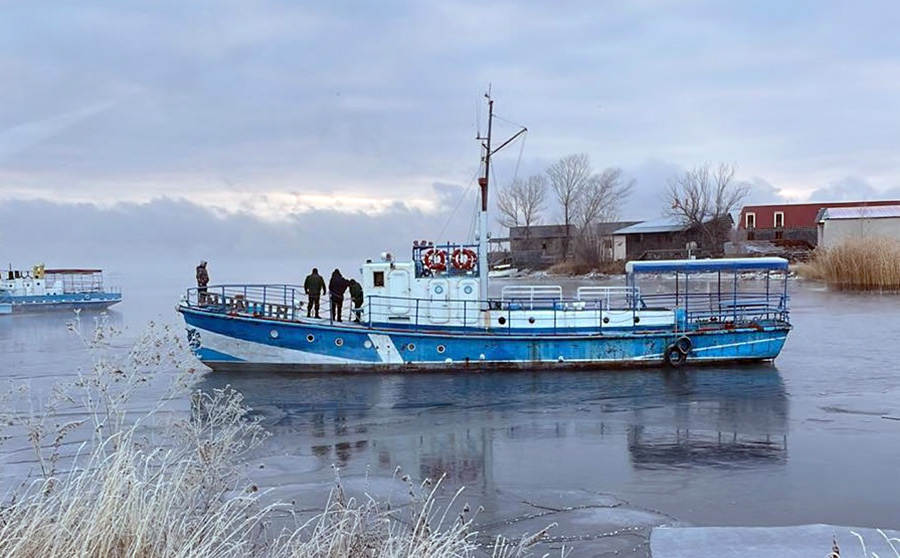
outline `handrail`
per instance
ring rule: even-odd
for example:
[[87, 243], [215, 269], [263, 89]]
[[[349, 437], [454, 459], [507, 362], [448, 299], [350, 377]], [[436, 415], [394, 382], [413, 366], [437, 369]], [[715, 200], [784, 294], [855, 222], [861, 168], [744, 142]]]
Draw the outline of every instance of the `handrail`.
[[[563, 298], [560, 287], [532, 286], [533, 287], [504, 289], [503, 298], [487, 302], [468, 299], [448, 299], [437, 302], [427, 298], [409, 299], [379, 295], [367, 295], [363, 308], [363, 325], [371, 327], [375, 323], [421, 330], [481, 326], [485, 331], [509, 333], [592, 329], [600, 332], [605, 329], [629, 327], [638, 322], [627, 322], [623, 316], [654, 316], [665, 323], [664, 316], [694, 328], [720, 324], [750, 324], [769, 319], [788, 321], [787, 296], [781, 293], [752, 291], [737, 293], [680, 293], [677, 298], [674, 293], [658, 293], [640, 295], [636, 287], [581, 287], [574, 298]], [[300, 286], [283, 284], [211, 285], [204, 290], [196, 287], [188, 289], [184, 304], [208, 312], [250, 316], [255, 318], [294, 321], [303, 318], [307, 297]], [[403, 316], [391, 312], [392, 300], [404, 299], [410, 312]], [[640, 327], [655, 327], [646, 318]], [[620, 316], [609, 323], [603, 321], [610, 316]], [[344, 310], [352, 317], [351, 304]], [[490, 308], [490, 312], [484, 313], [481, 308]], [[633, 304], [631, 299], [639, 301], [641, 305]]]

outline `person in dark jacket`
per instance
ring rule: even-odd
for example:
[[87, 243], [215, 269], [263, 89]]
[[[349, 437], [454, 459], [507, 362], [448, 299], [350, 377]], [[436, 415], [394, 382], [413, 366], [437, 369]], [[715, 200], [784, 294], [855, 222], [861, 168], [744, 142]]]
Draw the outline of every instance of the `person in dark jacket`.
[[318, 268], [313, 268], [311, 273], [306, 278], [304, 284], [304, 290], [308, 297], [307, 317], [312, 317], [312, 312], [315, 311], [315, 318], [320, 318], [319, 312], [320, 306], [320, 296], [327, 293], [324, 278], [318, 272]]
[[363, 290], [361, 284], [354, 279], [349, 279], [349, 292], [353, 306], [352, 311], [355, 323], [360, 323], [360, 319], [362, 312], [362, 307], [364, 300]]
[[331, 311], [331, 320], [340, 322], [342, 319], [342, 308], [344, 293], [347, 288], [348, 284], [347, 280], [340, 273], [339, 269], [335, 269], [332, 273], [328, 287], [330, 293]]
[[207, 263], [205, 260], [201, 260], [199, 265], [196, 268], [196, 278], [198, 289], [198, 304], [206, 304], [208, 296], [207, 293], [207, 286], [209, 282], [209, 277], [207, 269]]

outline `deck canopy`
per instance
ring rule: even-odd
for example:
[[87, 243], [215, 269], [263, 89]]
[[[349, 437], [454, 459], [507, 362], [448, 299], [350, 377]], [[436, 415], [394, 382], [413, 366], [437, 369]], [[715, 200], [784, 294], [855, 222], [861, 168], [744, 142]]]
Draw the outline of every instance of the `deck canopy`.
[[758, 257], [754, 258], [736, 258], [689, 260], [630, 261], [626, 263], [626, 274], [642, 274], [671, 272], [692, 273], [729, 271], [733, 272], [769, 270], [788, 270], [788, 263], [786, 259], [778, 257]]

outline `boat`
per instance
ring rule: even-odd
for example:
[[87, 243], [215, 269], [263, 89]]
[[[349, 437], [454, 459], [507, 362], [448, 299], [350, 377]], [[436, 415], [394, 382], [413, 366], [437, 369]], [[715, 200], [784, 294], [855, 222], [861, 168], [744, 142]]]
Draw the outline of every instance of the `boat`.
[[[189, 345], [202, 363], [215, 370], [249, 371], [267, 369], [303, 372], [393, 371], [443, 371], [649, 367], [770, 361], [780, 353], [790, 330], [788, 303], [788, 261], [776, 257], [639, 261], [627, 262], [624, 285], [583, 285], [565, 294], [561, 286], [505, 283], [498, 294], [490, 292], [486, 234], [478, 234], [475, 243], [438, 243], [414, 240], [409, 261], [398, 261], [386, 252], [376, 261], [368, 260], [361, 269], [364, 302], [353, 320], [336, 321], [307, 317], [303, 287], [290, 284], [230, 284], [188, 289], [176, 307], [185, 321]], [[493, 150], [491, 143], [493, 100], [488, 97], [488, 133], [482, 140], [480, 231], [488, 231], [488, 184], [491, 156], [515, 139], [524, 128]]]
[[42, 263], [29, 270], [15, 270], [11, 268], [2, 272], [2, 281], [0, 281], [0, 314], [5, 314], [73, 309], [104, 309], [123, 300], [120, 289], [104, 286], [102, 269], [47, 269]]
[[488, 278], [502, 278], [513, 277], [517, 275], [519, 271], [518, 268], [514, 268], [511, 264], [507, 263], [503, 264], [498, 264], [491, 267], [488, 272]]

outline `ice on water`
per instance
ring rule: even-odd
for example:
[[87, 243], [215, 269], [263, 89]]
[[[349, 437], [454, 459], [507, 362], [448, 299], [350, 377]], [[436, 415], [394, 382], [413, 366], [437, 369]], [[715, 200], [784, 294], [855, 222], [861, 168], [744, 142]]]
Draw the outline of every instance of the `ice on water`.
[[892, 543], [900, 551], [899, 531], [879, 531], [875, 529], [816, 524], [811, 525], [776, 527], [686, 527], [676, 528], [658, 527], [652, 531], [650, 545], [653, 558], [758, 558], [762, 557], [793, 558], [826, 558], [832, 551], [833, 540], [837, 543], [841, 558], [891, 558], [898, 556], [887, 538], [895, 539]]

